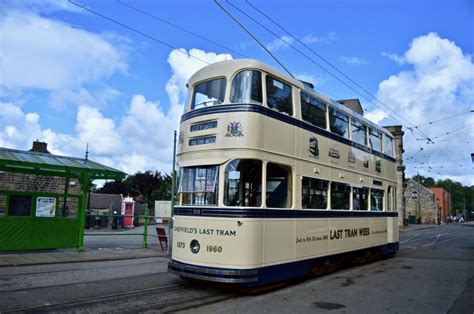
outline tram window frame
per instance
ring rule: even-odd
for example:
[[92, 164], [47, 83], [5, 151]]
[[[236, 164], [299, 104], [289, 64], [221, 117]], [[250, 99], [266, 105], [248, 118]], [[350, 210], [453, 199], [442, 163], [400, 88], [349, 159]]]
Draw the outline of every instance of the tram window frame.
[[[329, 107], [329, 121], [330, 131], [335, 134], [347, 139], [349, 139], [349, 116], [345, 114], [334, 108]], [[345, 129], [343, 128], [342, 127], [339, 131], [338, 129], [340, 125], [345, 125]], [[341, 135], [341, 131], [346, 131], [342, 134]]]
[[[224, 206], [241, 207], [262, 207], [262, 191], [263, 163], [261, 160], [253, 159], [234, 159], [227, 164], [225, 168], [224, 179]], [[254, 163], [253, 168], [250, 168], [250, 171], [245, 172], [236, 170], [241, 166], [248, 164]], [[233, 193], [229, 193], [230, 189], [238, 190]], [[235, 181], [239, 180], [239, 182], [235, 182], [231, 185], [231, 180]], [[234, 178], [230, 179], [231, 174]], [[238, 171], [238, 179], [237, 177], [237, 173]]]
[[[370, 211], [384, 211], [384, 196], [385, 192], [383, 189], [379, 189], [371, 188], [370, 191]], [[374, 204], [373, 200], [375, 200], [374, 194], [376, 193], [380, 193], [380, 195], [381, 199], [379, 203], [381, 207], [374, 206]]]
[[[293, 172], [290, 166], [285, 165], [277, 163], [269, 162], [266, 166], [265, 188], [266, 190], [265, 203], [267, 208], [293, 208]], [[279, 184], [275, 185], [272, 183], [278, 182], [279, 180]], [[279, 170], [284, 172], [279, 172]]]
[[[185, 167], [181, 168], [180, 179], [178, 190], [179, 197], [181, 205], [215, 206], [218, 204], [219, 166], [215, 165], [207, 165], [201, 166]], [[202, 181], [204, 177], [204, 184], [203, 188], [196, 185], [196, 181]], [[212, 169], [215, 173], [208, 173]], [[191, 176], [188, 172], [194, 172]], [[203, 175], [202, 171], [206, 171]], [[202, 182], [198, 183], [202, 186]]]
[[[293, 116], [293, 95], [292, 86], [272, 76], [267, 74], [265, 79], [266, 97], [266, 103], [269, 108], [280, 113], [287, 114], [285, 115]], [[286, 94], [284, 97], [278, 96], [279, 91]], [[283, 103], [279, 104], [280, 100]]]
[[384, 135], [384, 154], [389, 156], [392, 157], [393, 157], [393, 151], [394, 153], [393, 146], [393, 138], [385, 134]]
[[[329, 207], [333, 210], [350, 210], [351, 187], [350, 185], [344, 183], [336, 182], [331, 182], [331, 187], [330, 191], [331, 199], [331, 207]], [[343, 206], [339, 206], [340, 205], [336, 203], [336, 199], [338, 203], [342, 202]], [[335, 193], [342, 194], [342, 197], [340, 197]]]
[[[367, 187], [352, 187], [352, 210], [368, 211], [369, 207], [369, 188]], [[356, 207], [356, 201], [359, 205], [357, 209]], [[364, 195], [366, 196], [364, 201], [362, 197]]]
[[307, 93], [302, 91], [300, 95], [301, 110], [302, 118], [304, 121], [321, 128], [326, 129], [327, 121], [326, 123], [327, 115], [327, 106], [324, 102], [313, 96]]
[[[253, 103], [262, 104], [263, 102], [262, 72], [255, 70], [247, 69], [239, 72], [235, 74], [232, 80], [230, 96], [230, 103]], [[248, 78], [241, 78], [249, 73], [253, 74]], [[239, 84], [240, 89], [236, 89], [237, 84]]]
[[[367, 125], [366, 125], [360, 121], [354, 118], [351, 118], [351, 139], [352, 141], [361, 145], [367, 146]], [[362, 133], [363, 134], [363, 138], [361, 137]], [[362, 129], [363, 133], [362, 132], [360, 132]]]
[[[326, 210], [328, 206], [329, 185], [329, 181], [317, 179], [309, 177], [302, 177], [302, 185], [301, 192], [302, 190], [301, 203], [302, 201], [301, 207], [304, 209], [322, 209]], [[316, 206], [322, 204], [325, 206]]]
[[[192, 110], [218, 105], [223, 103], [225, 99], [226, 90], [227, 86], [227, 81], [225, 77], [218, 77], [197, 83], [193, 86], [190, 108]], [[211, 99], [209, 96], [212, 96], [211, 93], [206, 94], [204, 91], [202, 92], [199, 91], [199, 87], [203, 87], [204, 86], [206, 90], [214, 88], [207, 85], [217, 82], [221, 85], [218, 85], [218, 98]], [[202, 101], [196, 105], [196, 94], [199, 92], [202, 96], [206, 96], [211, 100], [206, 101]], [[210, 105], [206, 104], [210, 103]]]
[[369, 130], [369, 147], [379, 152], [382, 152], [382, 132], [370, 127]]

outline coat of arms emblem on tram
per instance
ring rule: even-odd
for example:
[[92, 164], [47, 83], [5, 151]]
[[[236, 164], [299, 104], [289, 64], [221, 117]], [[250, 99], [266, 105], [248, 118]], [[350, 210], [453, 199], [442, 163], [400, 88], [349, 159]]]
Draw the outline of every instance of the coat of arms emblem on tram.
[[230, 122], [227, 126], [227, 132], [225, 136], [226, 137], [240, 137], [244, 136], [243, 131], [242, 125], [240, 122], [232, 121], [234, 122]]

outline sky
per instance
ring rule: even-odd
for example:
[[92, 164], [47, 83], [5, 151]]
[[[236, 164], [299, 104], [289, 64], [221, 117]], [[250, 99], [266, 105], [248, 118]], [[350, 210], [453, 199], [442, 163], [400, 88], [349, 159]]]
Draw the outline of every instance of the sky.
[[[73, 0], [79, 4], [97, 12], [100, 16], [63, 0], [3, 0], [0, 4], [0, 147], [28, 150], [34, 140], [46, 141], [51, 153], [83, 157], [87, 147], [91, 159], [133, 174], [137, 171], [154, 170], [170, 174], [172, 166], [173, 130], [179, 130], [179, 120], [187, 95], [186, 82], [192, 74], [209, 63], [246, 57], [260, 60], [284, 72], [274, 60], [212, 1]], [[439, 179], [449, 178], [467, 185], [474, 185], [473, 167], [470, 155], [474, 150], [474, 2], [469, 0], [345, 1], [329, 0], [299, 1], [220, 0], [222, 4], [234, 15], [277, 56], [295, 77], [314, 83], [318, 91], [334, 99], [360, 98], [367, 118], [380, 125], [402, 125], [404, 130], [404, 158], [407, 178], [417, 173]], [[271, 18], [296, 38], [290, 36], [254, 9], [252, 5]], [[260, 25], [247, 17], [252, 16]]]

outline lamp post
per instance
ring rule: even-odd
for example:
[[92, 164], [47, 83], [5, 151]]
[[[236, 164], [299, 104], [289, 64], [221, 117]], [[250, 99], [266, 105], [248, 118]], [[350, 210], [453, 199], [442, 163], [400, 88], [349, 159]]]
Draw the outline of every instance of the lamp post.
[[438, 220], [437, 218], [437, 224], [440, 225], [441, 221], [440, 202], [439, 198], [436, 199], [437, 211]]

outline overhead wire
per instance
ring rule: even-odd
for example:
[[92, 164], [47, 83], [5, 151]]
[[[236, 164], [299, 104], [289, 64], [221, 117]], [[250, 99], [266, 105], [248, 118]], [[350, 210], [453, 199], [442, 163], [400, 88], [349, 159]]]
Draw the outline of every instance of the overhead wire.
[[187, 56], [191, 57], [204, 63], [209, 65], [210, 63], [202, 59], [187, 52], [182, 51], [181, 49], [174, 46], [157, 38], [147, 34], [141, 31], [121, 22], [107, 16], [94, 10], [77, 3], [72, 0], [68, 0], [68, 2], [91, 13], [109, 21], [113, 23], [121, 26], [134, 32], [139, 34], [160, 44], [177, 51]]
[[427, 123], [415, 126], [413, 127], [416, 128], [422, 127], [430, 125], [456, 117], [468, 114], [474, 112], [474, 110], [470, 110], [470, 111], [453, 115], [451, 116], [445, 117], [441, 119], [433, 121], [431, 121]]
[[250, 36], [275, 60], [292, 78], [296, 79], [289, 69], [264, 45], [260, 40], [237, 19], [223, 6], [220, 4], [218, 0], [214, 0], [215, 3], [237, 24]]
[[208, 42], [225, 49], [235, 54], [245, 58], [249, 58], [249, 57], [239, 52], [210, 39], [176, 24], [159, 17], [143, 10], [128, 3], [124, 2], [120, 0], [116, 0], [116, 2], [122, 5], [138, 12], [151, 18], [166, 24], [187, 33], [192, 35], [200, 39]]
[[[339, 73], [374, 99], [395, 115], [402, 119], [409, 125], [414, 126], [414, 124], [402, 116], [392, 109], [377, 97], [369, 92], [359, 84], [346, 75], [331, 63], [319, 54], [313, 49], [300, 40], [277, 22], [255, 6], [249, 0], [245, 0], [247, 4], [248, 4], [258, 12], [265, 17], [282, 30], [294, 39], [316, 55], [337, 71]], [[456, 163], [454, 159], [442, 149], [437, 145], [433, 143], [435, 147], [439, 150], [453, 162]], [[426, 137], [427, 140], [431, 142], [431, 140], [424, 132], [419, 129], [415, 129], [421, 134]], [[276, 35], [280, 40], [282, 40], [280, 36]], [[293, 46], [286, 41], [285, 41], [288, 45]], [[458, 166], [463, 167], [459, 163]], [[227, 0], [228, 4], [231, 1]], [[363, 96], [366, 100], [367, 98]], [[404, 124], [399, 121], [399, 123]], [[252, 18], [254, 21], [256, 20]], [[360, 93], [358, 94], [362, 96]], [[372, 102], [374, 105], [376, 104]]]

